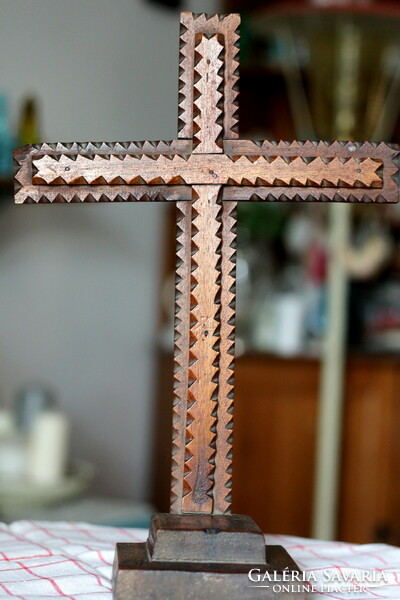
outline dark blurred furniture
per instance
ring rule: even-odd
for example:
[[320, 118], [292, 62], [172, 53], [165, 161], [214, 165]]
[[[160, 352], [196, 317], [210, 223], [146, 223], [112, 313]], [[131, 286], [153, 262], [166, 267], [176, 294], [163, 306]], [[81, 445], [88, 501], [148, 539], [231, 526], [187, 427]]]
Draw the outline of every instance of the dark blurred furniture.
[[[265, 532], [310, 536], [316, 437], [316, 420], [320, 378], [320, 361], [306, 358], [285, 359], [264, 355], [244, 355], [237, 360], [236, 376], [233, 511], [251, 515]], [[347, 364], [339, 517], [338, 539], [360, 543], [382, 541], [400, 545], [400, 484], [397, 476], [400, 466], [400, 436], [395, 434], [400, 418], [400, 404], [398, 400], [400, 357], [358, 355], [351, 357]], [[241, 11], [243, 19], [241, 50], [240, 108], [241, 136], [258, 138], [291, 139], [297, 137], [283, 74], [278, 62], [266, 57], [262, 38], [257, 41], [246, 22], [246, 12], [249, 18], [255, 10], [272, 8], [280, 11], [307, 10], [314, 3], [301, 0], [286, 2], [279, 0], [226, 0], [223, 7], [226, 12]], [[155, 410], [155, 443], [153, 486], [153, 500], [159, 510], [167, 510], [169, 505], [171, 416], [172, 356], [160, 351]], [[358, 10], [385, 13], [399, 16], [400, 2], [375, 0], [367, 3], [359, 2]], [[173, 272], [174, 250], [171, 246], [173, 216], [170, 221], [164, 247], [165, 273]], [[393, 141], [400, 140], [400, 121], [393, 135]], [[304, 77], [305, 92], [309, 92], [310, 82]], [[330, 2], [326, 11], [333, 10]]]
[[[319, 369], [319, 360], [303, 358], [286, 359], [260, 355], [249, 355], [237, 359], [236, 370], [233, 511], [239, 513], [250, 514], [265, 532], [306, 536], [311, 536], [311, 524]], [[400, 403], [398, 397], [400, 382], [400, 357], [350, 357], [347, 367], [344, 426], [342, 446], [341, 488], [338, 540], [360, 543], [382, 541], [400, 545], [400, 437], [397, 430], [400, 419]], [[167, 510], [169, 501], [172, 366], [172, 356], [161, 353], [157, 395], [155, 447], [153, 485], [153, 501], [159, 510]]]

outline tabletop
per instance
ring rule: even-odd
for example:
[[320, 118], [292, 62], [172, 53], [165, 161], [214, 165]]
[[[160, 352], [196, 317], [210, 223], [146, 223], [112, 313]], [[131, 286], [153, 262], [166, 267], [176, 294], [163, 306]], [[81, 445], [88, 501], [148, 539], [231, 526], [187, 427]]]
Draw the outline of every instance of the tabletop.
[[[0, 600], [15, 598], [22, 600], [44, 600], [48, 598], [66, 598], [72, 600], [111, 600], [111, 573], [115, 542], [136, 542], [146, 540], [147, 529], [124, 529], [97, 526], [72, 522], [45, 522], [23, 520], [8, 525], [0, 524]], [[278, 535], [266, 535], [266, 543], [271, 544], [282, 544], [309, 578], [310, 598], [317, 600], [327, 599], [340, 600], [356, 599], [361, 600], [400, 599], [400, 549], [383, 544], [356, 545], [338, 542], [329, 542]], [[259, 575], [255, 572], [252, 576], [256, 581]]]

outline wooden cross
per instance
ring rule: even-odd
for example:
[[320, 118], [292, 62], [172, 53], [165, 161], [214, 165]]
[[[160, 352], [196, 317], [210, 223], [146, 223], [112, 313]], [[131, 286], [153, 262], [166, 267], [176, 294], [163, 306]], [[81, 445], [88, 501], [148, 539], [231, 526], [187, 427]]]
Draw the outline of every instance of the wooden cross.
[[41, 144], [16, 151], [16, 203], [175, 201], [178, 212], [175, 331], [175, 384], [174, 391], [171, 513], [186, 515], [221, 515], [230, 514], [233, 412], [233, 381], [235, 290], [235, 211], [237, 201], [347, 201], [398, 202], [397, 169], [398, 148], [384, 144], [344, 142], [257, 142], [238, 139], [238, 87], [239, 15], [196, 15], [186, 12], [181, 16], [179, 83], [179, 138], [171, 142], [156, 142]]

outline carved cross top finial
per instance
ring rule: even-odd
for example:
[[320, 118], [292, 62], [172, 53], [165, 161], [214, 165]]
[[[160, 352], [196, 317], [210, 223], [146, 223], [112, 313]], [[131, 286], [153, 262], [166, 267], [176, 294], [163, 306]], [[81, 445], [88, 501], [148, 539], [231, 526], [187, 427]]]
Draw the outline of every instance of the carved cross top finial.
[[398, 201], [397, 162], [400, 148], [383, 144], [332, 142], [257, 142], [238, 139], [238, 15], [212, 16], [182, 13], [179, 79], [179, 138], [171, 142], [155, 142], [43, 144], [16, 150], [16, 203], [166, 200], [177, 202], [177, 260], [175, 343], [175, 378], [173, 416], [172, 489], [171, 511], [177, 513], [226, 513], [230, 511], [233, 409], [233, 381], [235, 290], [235, 201], [255, 200], [260, 201]]

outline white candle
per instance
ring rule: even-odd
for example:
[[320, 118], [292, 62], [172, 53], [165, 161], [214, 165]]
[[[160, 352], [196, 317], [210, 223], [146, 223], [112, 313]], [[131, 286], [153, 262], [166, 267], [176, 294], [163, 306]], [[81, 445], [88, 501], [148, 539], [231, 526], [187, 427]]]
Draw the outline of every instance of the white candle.
[[30, 438], [28, 458], [28, 476], [32, 482], [44, 484], [53, 484], [61, 480], [65, 474], [68, 456], [70, 431], [70, 422], [64, 414], [54, 411], [46, 411], [39, 414], [35, 419], [33, 423]]

